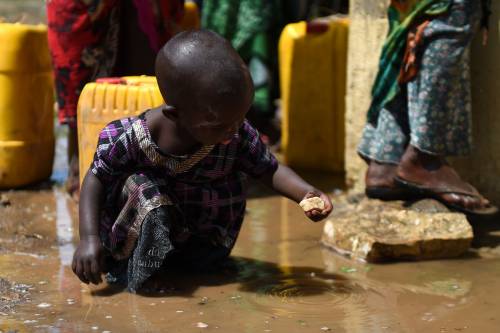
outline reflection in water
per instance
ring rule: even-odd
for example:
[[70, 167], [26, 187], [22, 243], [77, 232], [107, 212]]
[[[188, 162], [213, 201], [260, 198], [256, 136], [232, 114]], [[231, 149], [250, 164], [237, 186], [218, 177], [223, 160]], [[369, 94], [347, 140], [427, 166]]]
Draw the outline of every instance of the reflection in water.
[[74, 253], [75, 247], [73, 243], [74, 232], [73, 227], [73, 221], [70, 215], [67, 203], [68, 197], [60, 189], [56, 189], [54, 192], [56, 203], [56, 226], [58, 249], [62, 267], [71, 265], [73, 253]]

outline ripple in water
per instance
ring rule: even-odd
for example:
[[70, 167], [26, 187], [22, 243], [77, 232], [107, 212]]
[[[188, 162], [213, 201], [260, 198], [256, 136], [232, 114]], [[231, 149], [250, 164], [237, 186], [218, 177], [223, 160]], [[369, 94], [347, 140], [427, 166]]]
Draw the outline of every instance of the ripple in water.
[[268, 314], [285, 316], [298, 315], [302, 318], [311, 319], [340, 319], [346, 317], [346, 311], [355, 312], [367, 320], [368, 310], [365, 304], [367, 297], [372, 293], [356, 283], [339, 276], [312, 276], [308, 274], [295, 274], [290, 274], [266, 278], [246, 282], [242, 289], [255, 293], [249, 297], [248, 301], [254, 309]]

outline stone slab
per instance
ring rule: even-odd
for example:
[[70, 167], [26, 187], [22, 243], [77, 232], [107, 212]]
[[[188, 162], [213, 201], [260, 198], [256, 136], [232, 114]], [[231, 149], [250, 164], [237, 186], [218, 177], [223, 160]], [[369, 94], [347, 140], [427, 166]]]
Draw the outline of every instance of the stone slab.
[[473, 231], [464, 214], [450, 212], [441, 204], [433, 200], [424, 200], [408, 206], [401, 202], [387, 203], [376, 200], [370, 200], [362, 196], [348, 196], [344, 201], [337, 205], [334, 212], [324, 226], [324, 232], [321, 240], [324, 245], [338, 252], [351, 258], [371, 262], [378, 262], [392, 260], [415, 260], [453, 258], [464, 254], [470, 247], [473, 237]]

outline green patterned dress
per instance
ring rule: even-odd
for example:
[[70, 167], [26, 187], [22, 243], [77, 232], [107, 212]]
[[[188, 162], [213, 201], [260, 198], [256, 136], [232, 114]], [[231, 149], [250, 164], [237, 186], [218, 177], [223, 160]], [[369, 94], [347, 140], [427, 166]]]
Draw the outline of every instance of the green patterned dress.
[[255, 85], [255, 95], [254, 106], [259, 113], [271, 115], [274, 109], [273, 101], [277, 96], [278, 88], [276, 70], [277, 66], [276, 53], [280, 30], [283, 25], [281, 0], [204, 0], [202, 14], [202, 27], [214, 31], [228, 39], [248, 65]]
[[428, 153], [448, 156], [469, 154], [471, 147], [471, 108], [469, 54], [469, 46], [474, 35], [479, 29], [487, 1], [471, 0], [425, 0], [415, 1], [393, 0], [389, 10], [390, 31], [382, 51], [379, 70], [372, 92], [372, 103], [368, 112], [368, 120], [358, 150], [361, 156], [368, 160], [374, 160], [384, 163], [398, 164], [408, 144]]

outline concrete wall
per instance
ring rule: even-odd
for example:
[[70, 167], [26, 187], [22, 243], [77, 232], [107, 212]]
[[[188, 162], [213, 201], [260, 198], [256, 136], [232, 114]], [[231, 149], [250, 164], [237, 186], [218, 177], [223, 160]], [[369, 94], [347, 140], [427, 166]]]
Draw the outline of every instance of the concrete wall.
[[[476, 38], [472, 47], [472, 85], [473, 107], [474, 135], [475, 144], [472, 156], [452, 161], [462, 176], [473, 184], [490, 199], [496, 203], [500, 203], [500, 17], [500, 1], [494, 1], [493, 10], [495, 14], [491, 20], [490, 42], [487, 47], [482, 47], [480, 38]], [[377, 69], [379, 53], [387, 30], [387, 24], [385, 15], [388, 1], [384, 0], [351, 0], [351, 9], [352, 25], [349, 39], [348, 74], [348, 83], [346, 113], [346, 169], [347, 185], [361, 191], [364, 187], [364, 174], [366, 167], [364, 163], [356, 154], [356, 147], [360, 138], [370, 100], [370, 91]]]
[[28, 24], [46, 23], [45, 1], [39, 0], [0, 0], [0, 21], [9, 22], [9, 23], [16, 22], [20, 22]]
[[348, 69], [346, 111], [346, 175], [347, 185], [361, 191], [363, 187], [364, 173], [366, 169], [365, 163], [358, 157], [356, 150], [366, 118], [366, 112], [369, 106], [372, 85], [378, 66], [380, 51], [388, 29], [386, 14], [388, 0], [351, 0], [350, 7], [351, 24], [349, 39]]
[[472, 91], [474, 134], [474, 150], [472, 155], [466, 159], [454, 161], [461, 175], [477, 187], [484, 195], [497, 204], [500, 204], [500, 31], [500, 1], [493, 1], [493, 10], [494, 14], [490, 22], [491, 26], [488, 45], [483, 47], [479, 33], [472, 46], [472, 64], [471, 69], [472, 73]]

